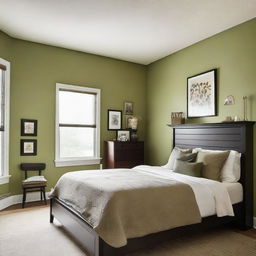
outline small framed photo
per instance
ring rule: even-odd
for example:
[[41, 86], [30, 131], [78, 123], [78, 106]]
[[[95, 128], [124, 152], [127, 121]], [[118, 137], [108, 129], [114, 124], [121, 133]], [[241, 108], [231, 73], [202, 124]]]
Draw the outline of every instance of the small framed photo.
[[117, 130], [116, 140], [119, 141], [125, 142], [130, 141], [130, 130]]
[[124, 105], [124, 114], [127, 115], [132, 115], [133, 113], [133, 103], [131, 102], [125, 102]]
[[217, 112], [216, 107], [216, 94], [217, 96], [216, 87], [216, 76], [217, 70], [213, 69], [200, 74], [195, 75], [187, 78], [187, 114], [188, 118], [193, 117], [205, 117], [216, 116]]
[[20, 144], [20, 155], [23, 156], [28, 156], [37, 155], [37, 140], [30, 139], [32, 140], [21, 139]]
[[37, 120], [27, 119], [21, 119], [21, 136], [37, 136]]
[[118, 130], [122, 129], [122, 111], [118, 110], [108, 110], [108, 130]]

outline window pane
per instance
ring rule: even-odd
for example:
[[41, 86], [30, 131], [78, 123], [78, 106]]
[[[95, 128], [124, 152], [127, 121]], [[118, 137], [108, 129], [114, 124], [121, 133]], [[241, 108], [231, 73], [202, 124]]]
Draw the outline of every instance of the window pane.
[[94, 152], [95, 128], [65, 127], [60, 127], [60, 157], [90, 157], [94, 156]]
[[76, 92], [66, 91], [59, 91], [59, 121], [60, 123], [69, 124], [81, 124], [94, 125], [95, 123], [95, 114], [96, 100], [96, 96], [93, 94], [89, 94]]

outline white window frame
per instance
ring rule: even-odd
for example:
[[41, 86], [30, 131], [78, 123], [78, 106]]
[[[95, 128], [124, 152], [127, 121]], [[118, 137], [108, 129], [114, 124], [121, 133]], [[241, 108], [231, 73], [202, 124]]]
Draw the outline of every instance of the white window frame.
[[[56, 83], [56, 113], [55, 140], [55, 166], [57, 167], [72, 166], [85, 165], [100, 164], [101, 159], [100, 156], [100, 100], [101, 90], [99, 89], [80, 86], [72, 85], [68, 84]], [[96, 121], [95, 144], [95, 157], [81, 157], [61, 158], [60, 155], [60, 145], [59, 122], [59, 92], [61, 89], [80, 92], [97, 94], [96, 95]]]
[[9, 128], [10, 108], [10, 62], [7, 61], [1, 58], [0, 59], [0, 64], [6, 67], [6, 70], [4, 71], [5, 99], [5, 111], [4, 116], [5, 120], [4, 125], [4, 130], [3, 141], [4, 145], [3, 147], [4, 151], [2, 156], [4, 160], [3, 167], [3, 174], [0, 178], [0, 184], [5, 184], [9, 183], [9, 178], [11, 177], [9, 174]]

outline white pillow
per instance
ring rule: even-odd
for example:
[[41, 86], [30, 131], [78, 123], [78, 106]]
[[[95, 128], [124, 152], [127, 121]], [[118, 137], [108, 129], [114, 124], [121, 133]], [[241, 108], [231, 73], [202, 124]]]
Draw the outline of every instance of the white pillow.
[[[230, 150], [230, 153], [222, 168], [221, 173], [221, 181], [224, 182], [238, 182], [240, 178], [241, 174], [241, 163], [240, 161], [241, 157], [241, 153], [238, 152], [233, 150]], [[208, 150], [200, 148], [196, 148], [191, 152], [195, 153], [200, 151], [216, 153], [219, 152], [224, 152], [220, 150]]]
[[237, 182], [240, 180], [241, 172], [241, 153], [231, 150], [229, 156], [224, 165], [222, 169], [221, 176], [222, 183], [223, 182]]
[[176, 147], [174, 147], [170, 155], [169, 159], [166, 165], [165, 165], [161, 167], [166, 168], [172, 170], [173, 170], [174, 164], [176, 159], [177, 159], [184, 156], [189, 153], [192, 153], [192, 150], [190, 149], [183, 149]]

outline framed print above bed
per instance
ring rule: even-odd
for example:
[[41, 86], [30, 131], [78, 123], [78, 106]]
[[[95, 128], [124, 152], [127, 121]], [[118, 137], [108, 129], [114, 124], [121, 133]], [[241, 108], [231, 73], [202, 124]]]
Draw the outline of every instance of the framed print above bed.
[[122, 111], [118, 110], [108, 110], [108, 130], [118, 130], [122, 129]]
[[213, 69], [187, 78], [187, 118], [198, 117], [208, 117], [217, 115], [216, 106], [216, 77], [217, 69]]

